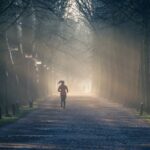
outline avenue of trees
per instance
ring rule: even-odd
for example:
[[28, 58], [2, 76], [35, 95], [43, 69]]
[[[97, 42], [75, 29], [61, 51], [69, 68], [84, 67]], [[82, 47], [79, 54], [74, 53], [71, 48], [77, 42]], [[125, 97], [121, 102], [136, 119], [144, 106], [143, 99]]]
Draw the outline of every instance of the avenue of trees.
[[[75, 46], [78, 44], [69, 44], [68, 40], [71, 39], [83, 45], [88, 45], [77, 39], [73, 38], [72, 32], [73, 34], [75, 24], [73, 20], [69, 19], [65, 19], [65, 12], [70, 0], [1, 0], [0, 7], [0, 86], [0, 112], [8, 116], [11, 110], [12, 112], [12, 105], [22, 105], [33, 101], [36, 99], [46, 97], [49, 93], [50, 88], [52, 91], [52, 76], [57, 67], [60, 71], [72, 69], [71, 73], [77, 75], [78, 69], [64, 65], [59, 66], [56, 60], [58, 51], [63, 54], [69, 56], [70, 60], [66, 60], [66, 62], [77, 63], [78, 66], [88, 62], [86, 61], [80, 62], [87, 53], [88, 52], [83, 53], [82, 59], [74, 58], [74, 54], [79, 50], [80, 46]], [[140, 103], [143, 102], [146, 110], [150, 111], [150, 89], [149, 72], [150, 74], [149, 42], [150, 0], [126, 0], [122, 1], [118, 0], [74, 0], [79, 10], [82, 22], [92, 31], [93, 40], [93, 44], [89, 44], [91, 52], [92, 63], [93, 91], [99, 96], [130, 104], [139, 107]], [[62, 49], [58, 46], [62, 41], [62, 45], [68, 45]], [[70, 52], [69, 49], [73, 49], [74, 53]], [[78, 76], [82, 75], [82, 70]], [[51, 80], [48, 84], [48, 78]]]
[[[118, 99], [123, 100], [126, 102], [135, 104], [139, 105], [140, 102], [144, 103], [146, 110], [149, 111], [150, 109], [150, 89], [149, 82], [150, 69], [149, 46], [149, 42], [150, 34], [149, 36], [150, 6], [150, 0], [126, 0], [122, 1], [114, 0], [92, 0], [94, 1], [86, 0], [77, 0], [78, 6], [80, 10], [84, 16], [88, 21], [91, 27], [95, 31], [96, 39], [98, 39], [97, 43], [101, 42], [100, 45], [96, 44], [96, 49], [93, 53], [94, 56], [99, 57], [94, 59], [97, 67], [95, 69], [96, 75], [96, 82], [97, 86], [98, 92], [105, 91], [101, 94], [112, 99]], [[105, 46], [104, 50], [99, 46], [104, 44]], [[99, 82], [104, 74], [104, 76], [100, 84], [97, 82], [99, 79]], [[104, 34], [103, 34], [102, 30], [105, 30]]]
[[1, 87], [0, 90], [0, 109], [1, 113], [8, 115], [11, 110], [12, 112], [12, 105], [25, 104], [29, 103], [38, 98], [42, 97], [46, 97], [48, 94], [48, 84], [47, 78], [51, 73], [51, 63], [53, 51], [54, 50], [46, 48], [47, 41], [51, 39], [51, 35], [55, 33], [61, 21], [63, 22], [63, 13], [66, 6], [67, 1], [54, 0], [48, 1], [50, 0], [41, 1], [43, 0], [2, 0], [0, 4], [0, 83]]

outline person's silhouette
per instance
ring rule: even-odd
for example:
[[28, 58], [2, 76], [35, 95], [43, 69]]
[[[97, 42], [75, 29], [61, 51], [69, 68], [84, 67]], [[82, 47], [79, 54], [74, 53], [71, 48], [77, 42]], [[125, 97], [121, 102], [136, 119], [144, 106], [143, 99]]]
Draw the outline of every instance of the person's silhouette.
[[61, 84], [58, 88], [58, 92], [60, 92], [61, 103], [61, 107], [65, 108], [66, 104], [66, 99], [68, 91], [68, 87], [66, 86], [64, 81], [59, 81], [59, 84]]

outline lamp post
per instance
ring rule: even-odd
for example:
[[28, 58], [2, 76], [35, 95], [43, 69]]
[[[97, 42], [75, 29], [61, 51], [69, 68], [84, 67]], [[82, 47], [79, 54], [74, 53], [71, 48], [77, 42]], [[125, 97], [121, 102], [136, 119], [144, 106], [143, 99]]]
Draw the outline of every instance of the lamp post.
[[8, 103], [8, 72], [6, 72], [6, 75], [5, 79], [6, 77], [5, 82], [5, 102], [6, 100], [5, 108], [5, 112], [6, 116], [9, 116]]
[[31, 97], [31, 92], [30, 89], [31, 91], [30, 87], [30, 83], [31, 85], [30, 80], [30, 64], [32, 60], [33, 56], [31, 54], [29, 55], [26, 54], [25, 57], [27, 60], [27, 97], [29, 102], [29, 106], [32, 107], [33, 105], [33, 101]]
[[2, 110], [0, 105], [0, 119], [2, 119]]
[[[33, 99], [37, 98], [36, 95], [37, 97], [36, 92], [37, 94], [37, 89], [36, 87], [35, 89], [35, 84], [37, 88], [37, 86], [36, 84], [37, 82], [37, 76], [33, 76], [33, 69], [30, 68], [33, 66], [33, 64], [31, 67], [31, 63], [34, 63], [34, 68], [35, 66], [37, 71], [38, 71], [38, 66], [42, 64], [42, 62], [38, 60], [31, 55], [25, 55], [25, 57], [28, 61], [27, 62], [27, 77], [28, 75], [27, 82], [27, 96], [29, 100], [29, 106], [32, 107], [33, 107]], [[33, 87], [31, 90], [31, 86]], [[31, 73], [32, 71], [32, 75]]]
[[42, 69], [41, 78], [42, 76], [41, 80], [42, 82], [41, 83], [43, 87], [44, 92], [43, 90], [42, 92], [43, 96], [46, 97], [49, 95], [49, 84], [48, 80], [49, 72], [50, 68], [45, 64], [43, 64], [41, 68]]
[[39, 68], [42, 64], [42, 61], [40, 61], [36, 59], [35, 61], [36, 71], [36, 95], [38, 99], [40, 95], [39, 93], [40, 91], [39, 83], [40, 79], [39, 78]]
[[49, 82], [48, 78], [49, 74], [49, 69], [50, 71], [49, 67], [46, 68], [47, 74], [47, 81], [46, 82], [47, 86], [46, 84], [47, 88], [47, 96], [49, 96], [49, 84], [48, 80]]
[[43, 83], [44, 87], [44, 91], [45, 89], [44, 93], [44, 97], [47, 97], [48, 92], [48, 88], [47, 84], [48, 86], [47, 82], [48, 84], [47, 79], [47, 65], [45, 63], [43, 66], [43, 79], [44, 85]]

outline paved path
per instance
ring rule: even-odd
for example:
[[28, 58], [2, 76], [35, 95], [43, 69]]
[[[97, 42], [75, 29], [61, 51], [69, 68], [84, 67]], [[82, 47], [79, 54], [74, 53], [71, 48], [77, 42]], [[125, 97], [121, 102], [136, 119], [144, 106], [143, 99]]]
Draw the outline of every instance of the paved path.
[[49, 150], [53, 149], [64, 150], [150, 150], [150, 127], [142, 120], [138, 117], [134, 115], [130, 110], [126, 109], [119, 105], [108, 102], [105, 100], [101, 100], [88, 97], [69, 97], [67, 104], [67, 108], [64, 110], [59, 107], [59, 100], [57, 99], [47, 101], [37, 110], [33, 112], [24, 118], [11, 125], [4, 127], [0, 129], [0, 150]]

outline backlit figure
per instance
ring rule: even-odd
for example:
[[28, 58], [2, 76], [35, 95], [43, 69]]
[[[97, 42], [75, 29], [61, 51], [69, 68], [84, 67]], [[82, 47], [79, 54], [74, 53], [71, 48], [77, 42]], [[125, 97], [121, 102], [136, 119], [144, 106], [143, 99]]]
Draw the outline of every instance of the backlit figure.
[[61, 103], [61, 107], [65, 108], [66, 104], [66, 99], [68, 91], [68, 87], [66, 86], [64, 81], [59, 81], [60, 85], [61, 84], [58, 88], [58, 92], [60, 92]]

